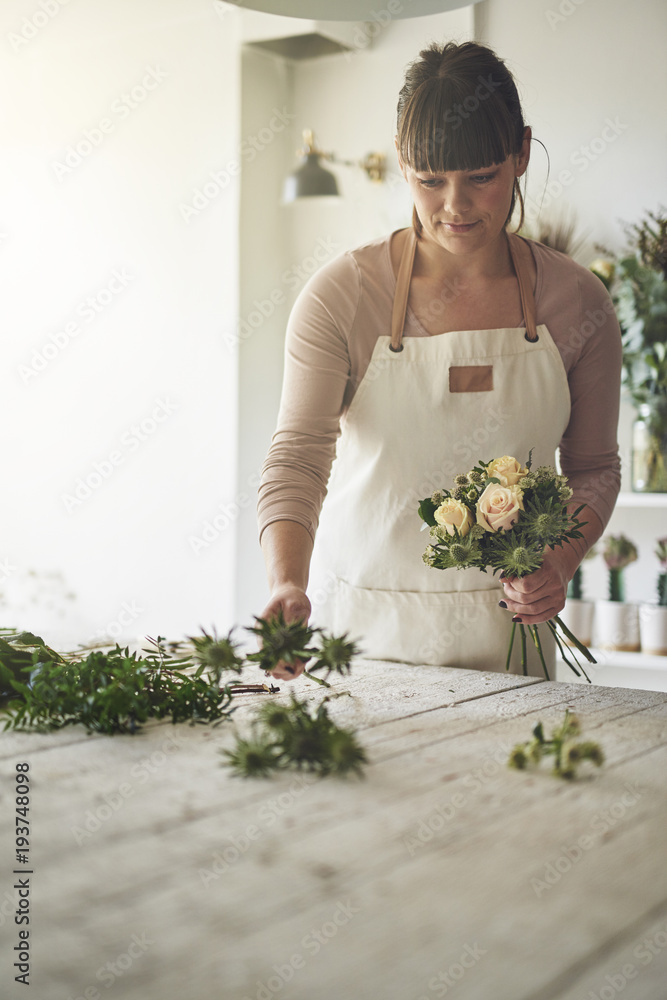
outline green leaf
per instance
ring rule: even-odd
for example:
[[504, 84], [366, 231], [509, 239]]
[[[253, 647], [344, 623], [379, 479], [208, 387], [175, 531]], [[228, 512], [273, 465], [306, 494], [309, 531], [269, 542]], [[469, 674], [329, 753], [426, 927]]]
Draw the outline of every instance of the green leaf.
[[426, 522], [429, 526], [434, 527], [437, 523], [434, 517], [434, 513], [438, 505], [434, 504], [430, 498], [425, 498], [419, 503], [418, 512], [422, 520]]

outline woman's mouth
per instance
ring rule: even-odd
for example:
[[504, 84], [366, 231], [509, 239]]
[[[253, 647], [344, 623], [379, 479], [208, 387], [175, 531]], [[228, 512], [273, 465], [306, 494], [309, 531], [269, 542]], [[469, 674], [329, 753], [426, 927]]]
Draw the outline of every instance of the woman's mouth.
[[463, 224], [457, 224], [446, 222], [441, 223], [447, 231], [453, 233], [466, 233], [472, 229], [478, 222]]

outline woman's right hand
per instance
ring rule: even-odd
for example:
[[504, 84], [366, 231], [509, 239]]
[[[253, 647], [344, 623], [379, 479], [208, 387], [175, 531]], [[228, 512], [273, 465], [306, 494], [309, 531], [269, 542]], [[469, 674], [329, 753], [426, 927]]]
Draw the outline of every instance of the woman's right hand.
[[[274, 591], [269, 602], [260, 616], [264, 619], [274, 617], [282, 610], [286, 623], [298, 621], [308, 622], [311, 612], [311, 604], [305, 592], [294, 585], [284, 585]], [[272, 677], [282, 680], [292, 680], [302, 674], [305, 668], [305, 662], [297, 660], [292, 663], [288, 663], [284, 661], [279, 662], [275, 670], [270, 672]]]

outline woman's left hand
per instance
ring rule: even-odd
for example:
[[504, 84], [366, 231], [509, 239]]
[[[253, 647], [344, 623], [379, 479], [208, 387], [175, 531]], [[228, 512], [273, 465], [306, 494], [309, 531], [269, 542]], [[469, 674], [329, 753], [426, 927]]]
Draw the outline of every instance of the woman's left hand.
[[514, 616], [518, 616], [523, 624], [536, 625], [555, 617], [564, 607], [569, 578], [568, 571], [555, 552], [550, 551], [545, 557], [541, 568], [533, 573], [521, 578], [502, 579], [505, 594], [504, 599], [508, 611]]

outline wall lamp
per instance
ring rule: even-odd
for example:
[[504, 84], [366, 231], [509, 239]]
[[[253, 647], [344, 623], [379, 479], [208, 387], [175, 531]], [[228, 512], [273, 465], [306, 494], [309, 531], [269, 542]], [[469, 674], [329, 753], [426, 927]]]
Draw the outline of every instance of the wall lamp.
[[361, 167], [373, 182], [383, 182], [386, 169], [385, 155], [381, 153], [369, 153], [362, 161], [353, 161], [341, 159], [330, 153], [317, 149], [312, 130], [306, 129], [303, 133], [304, 146], [296, 153], [304, 159], [299, 168], [286, 178], [283, 191], [283, 203], [289, 203], [301, 198], [319, 196], [339, 196], [338, 181], [334, 175], [319, 164], [322, 159], [341, 165]]

